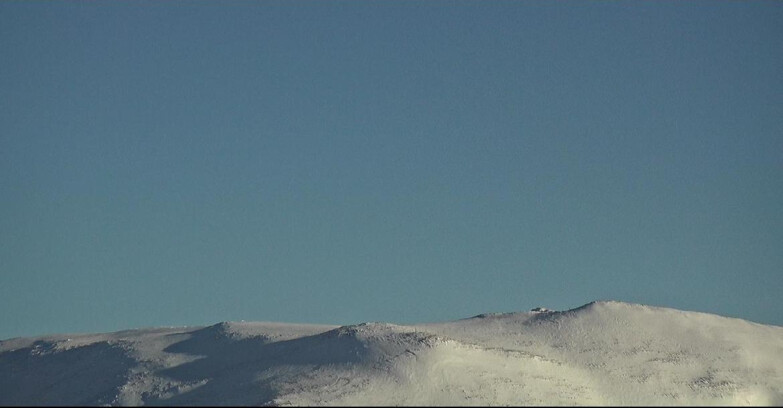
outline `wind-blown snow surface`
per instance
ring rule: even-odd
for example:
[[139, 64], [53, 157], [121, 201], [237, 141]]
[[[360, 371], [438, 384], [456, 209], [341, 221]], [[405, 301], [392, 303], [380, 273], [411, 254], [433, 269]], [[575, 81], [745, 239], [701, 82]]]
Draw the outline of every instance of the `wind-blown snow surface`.
[[269, 323], [223, 323], [203, 328], [163, 328], [90, 335], [61, 335], [0, 342], [0, 405], [30, 404], [35, 405], [291, 405], [422, 405], [674, 405], [783, 405], [783, 327], [763, 325], [715, 315], [616, 302], [595, 302], [565, 312], [529, 312], [482, 315], [458, 321], [407, 326], [371, 323], [343, 327]]

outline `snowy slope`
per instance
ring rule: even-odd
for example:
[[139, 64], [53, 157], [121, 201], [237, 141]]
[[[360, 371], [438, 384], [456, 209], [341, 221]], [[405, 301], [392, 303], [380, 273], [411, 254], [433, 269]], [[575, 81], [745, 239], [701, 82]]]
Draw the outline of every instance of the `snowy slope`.
[[0, 405], [322, 405], [537, 405], [541, 404], [570, 405], [783, 405], [783, 327], [763, 325], [715, 315], [616, 302], [595, 302], [565, 312], [529, 312], [483, 315], [457, 321], [406, 326], [381, 323], [368, 323], [343, 327], [270, 323], [222, 323], [208, 327], [132, 330], [108, 334], [49, 336], [0, 342]]

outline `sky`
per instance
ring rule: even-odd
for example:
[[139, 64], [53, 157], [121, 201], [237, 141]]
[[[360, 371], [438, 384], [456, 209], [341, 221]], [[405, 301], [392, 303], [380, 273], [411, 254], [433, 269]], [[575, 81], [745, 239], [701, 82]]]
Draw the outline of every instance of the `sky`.
[[139, 327], [201, 325], [237, 320], [341, 324], [382, 321], [402, 324], [451, 320], [488, 312], [524, 311], [539, 306], [563, 311], [601, 298], [713, 313], [783, 326], [783, 3], [768, 1], [480, 1], [300, 1], [38, 2], [4, 1], [0, 7], [0, 339], [56, 333], [105, 332]]

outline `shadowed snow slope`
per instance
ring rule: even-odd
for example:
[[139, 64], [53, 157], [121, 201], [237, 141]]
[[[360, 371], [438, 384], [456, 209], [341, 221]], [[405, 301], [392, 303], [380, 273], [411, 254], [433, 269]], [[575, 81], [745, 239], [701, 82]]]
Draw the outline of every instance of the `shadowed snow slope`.
[[108, 334], [50, 336], [0, 341], [0, 405], [495, 405], [783, 405], [783, 327], [763, 325], [715, 315], [617, 302], [595, 302], [565, 312], [547, 311], [481, 315], [457, 321], [406, 326], [376, 323], [337, 327], [331, 326], [267, 323], [222, 323], [208, 327], [132, 330]]

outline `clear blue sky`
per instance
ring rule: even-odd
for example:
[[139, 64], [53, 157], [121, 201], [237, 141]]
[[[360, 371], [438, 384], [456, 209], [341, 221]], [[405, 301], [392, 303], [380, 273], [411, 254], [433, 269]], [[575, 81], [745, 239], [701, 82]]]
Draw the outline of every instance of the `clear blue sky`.
[[754, 1], [610, 1], [574, 2], [446, 1], [2, 2], [0, 7], [0, 338], [63, 332], [111, 331], [133, 327], [210, 324], [231, 319], [347, 324], [369, 321], [408, 323], [462, 318], [484, 312], [527, 310], [537, 306], [566, 310], [602, 298], [710, 312], [783, 326], [783, 3]]

